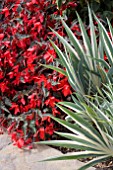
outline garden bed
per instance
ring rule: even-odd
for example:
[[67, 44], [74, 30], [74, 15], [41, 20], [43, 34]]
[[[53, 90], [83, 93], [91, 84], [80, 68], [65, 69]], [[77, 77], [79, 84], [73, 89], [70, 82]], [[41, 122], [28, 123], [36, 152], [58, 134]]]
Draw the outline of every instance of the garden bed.
[[[66, 146], [56, 148], [64, 153], [77, 151], [75, 157], [85, 162], [90, 161], [88, 166], [92, 166], [108, 157], [112, 157], [113, 141], [113, 119], [113, 111], [112, 107], [113, 103], [113, 55], [113, 30], [112, 25], [113, 13], [112, 15], [113, 2], [97, 1], [98, 0], [90, 1], [88, 8], [86, 1], [82, 0], [22, 0], [8, 0], [0, 2], [0, 89], [0, 128], [6, 129], [12, 140], [19, 148], [23, 148], [28, 147], [30, 150], [33, 146], [33, 143], [41, 141], [40, 144], [52, 144], [51, 139], [55, 139], [54, 144], [57, 146]], [[105, 168], [112, 164], [112, 160], [96, 165]], [[61, 138], [57, 138], [53, 133], [57, 131]], [[83, 158], [89, 156], [89, 160]], [[93, 161], [93, 157], [99, 160]], [[65, 148], [73, 148], [74, 146], [75, 150]], [[60, 141], [64, 138], [68, 140]], [[65, 128], [61, 128], [62, 124]], [[75, 15], [76, 11], [79, 14]], [[105, 16], [108, 16], [107, 21]], [[80, 154], [79, 150], [83, 151]]]

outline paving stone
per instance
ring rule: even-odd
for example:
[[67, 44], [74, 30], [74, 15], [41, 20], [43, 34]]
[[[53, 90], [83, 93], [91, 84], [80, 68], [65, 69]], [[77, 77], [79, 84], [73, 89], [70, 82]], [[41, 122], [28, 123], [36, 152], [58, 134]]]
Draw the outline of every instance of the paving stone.
[[[55, 156], [59, 156], [63, 154], [59, 151], [50, 147], [43, 145], [38, 145], [36, 149], [33, 149], [29, 151], [24, 151], [26, 150], [19, 149], [11, 144], [6, 146], [0, 151], [0, 170], [76, 170], [83, 165], [85, 164], [81, 162], [76, 160], [71, 161], [60, 161], [42, 162], [38, 162], [41, 160], [48, 157]], [[95, 168], [91, 167], [93, 168], [89, 168], [88, 170], [95, 170]], [[3, 142], [3, 137], [2, 140]], [[1, 143], [1, 139], [0, 141]]]
[[11, 141], [10, 137], [6, 134], [2, 135], [0, 135], [0, 150], [1, 150], [5, 147], [11, 143]]

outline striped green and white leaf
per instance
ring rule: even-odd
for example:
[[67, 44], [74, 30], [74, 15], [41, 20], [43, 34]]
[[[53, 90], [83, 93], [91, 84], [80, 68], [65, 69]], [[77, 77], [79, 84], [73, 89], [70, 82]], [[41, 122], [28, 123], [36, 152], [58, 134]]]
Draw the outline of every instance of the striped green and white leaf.
[[[105, 50], [107, 56], [110, 64], [113, 65], [113, 54], [112, 56], [113, 52], [113, 44], [111, 38], [110, 38], [106, 29], [104, 26], [99, 20], [94, 13], [94, 16], [97, 22], [98, 22], [99, 32], [100, 35], [102, 40], [102, 44]], [[112, 35], [113, 37], [113, 29], [110, 23], [109, 22], [108, 20], [108, 24], [112, 39], [113, 39]]]

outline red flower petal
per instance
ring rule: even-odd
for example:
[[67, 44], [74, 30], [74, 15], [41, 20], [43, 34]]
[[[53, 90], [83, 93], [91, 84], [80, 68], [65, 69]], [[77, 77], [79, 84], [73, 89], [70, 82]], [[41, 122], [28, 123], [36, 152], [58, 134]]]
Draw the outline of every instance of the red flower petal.
[[4, 38], [4, 34], [2, 32], [0, 35], [0, 41]]
[[21, 138], [16, 142], [16, 145], [19, 147], [17, 148], [22, 148], [24, 145], [24, 140], [25, 139]]
[[39, 134], [41, 139], [43, 140], [45, 138], [45, 134], [44, 129], [43, 127], [39, 129]]

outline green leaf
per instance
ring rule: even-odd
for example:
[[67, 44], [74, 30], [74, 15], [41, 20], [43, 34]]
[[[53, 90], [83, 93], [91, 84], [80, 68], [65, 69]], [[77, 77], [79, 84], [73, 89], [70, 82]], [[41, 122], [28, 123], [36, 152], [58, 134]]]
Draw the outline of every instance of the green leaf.
[[[72, 43], [80, 57], [80, 58], [84, 58], [83, 57], [85, 53], [82, 46], [79, 41], [71, 30], [63, 20], [62, 18], [61, 20], [63, 25], [70, 39], [71, 44]], [[79, 58], [78, 57], [78, 59], [79, 59]]]
[[63, 0], [56, 0], [56, 2], [59, 10], [62, 6], [62, 4]]
[[97, 67], [99, 65], [103, 67], [101, 68], [105, 68], [109, 70], [110, 68], [110, 66], [105, 60], [101, 59], [93, 58], [95, 59], [92, 59], [97, 61]]
[[81, 104], [78, 105], [74, 103], [70, 102], [59, 102], [59, 104], [64, 106], [68, 108], [73, 110], [73, 111], [77, 112], [77, 114], [82, 111], [84, 110], [83, 106], [79, 105]]
[[104, 69], [100, 66], [98, 64], [97, 68], [101, 77], [102, 83], [106, 83], [104, 84], [109, 83], [110, 83], [110, 81], [107, 74]]
[[107, 17], [107, 21], [109, 28], [112, 40], [113, 43], [113, 29], [111, 24], [109, 20], [108, 19]]
[[56, 71], [66, 76], [67, 76], [66, 71], [63, 70], [63, 69], [50, 65], [40, 64], [45, 67]]
[[66, 46], [69, 50], [70, 51], [75, 55], [78, 60], [80, 60], [80, 58], [75, 50], [64, 38], [51, 28], [50, 28], [57, 36], [62, 43], [62, 44]]
[[[92, 53], [95, 59], [96, 57], [97, 59], [98, 54], [97, 49], [97, 42], [96, 37], [94, 24], [93, 23], [91, 11], [89, 7], [88, 8], [89, 17], [90, 27], [91, 41]], [[96, 69], [96, 68], [95, 67], [95, 69]]]
[[52, 44], [59, 57], [60, 58], [62, 63], [63, 63], [63, 65], [66, 69], [66, 71], [70, 84], [71, 85], [74, 90], [75, 88], [75, 92], [77, 90], [78, 91], [83, 94], [84, 94], [84, 90], [82, 84], [80, 84], [77, 77], [75, 73], [75, 71], [69, 59], [66, 58], [66, 57], [62, 52], [56, 45], [56, 44], [51, 41]]
[[[95, 157], [96, 153], [95, 154], [90, 152], [91, 151], [81, 151], [77, 152], [73, 154], [61, 156], [58, 156], [53, 158], [49, 158], [41, 161], [41, 162], [44, 161], [49, 161], [62, 160], [69, 160], [78, 159], [91, 157]], [[40, 142], [39, 143], [40, 145]]]
[[85, 59], [87, 63], [87, 67], [88, 66], [90, 70], [93, 70], [92, 59], [86, 57], [89, 56], [92, 56], [92, 50], [90, 41], [85, 28], [81, 19], [78, 14], [77, 12], [77, 14], [78, 19], [80, 26], [81, 32], [84, 44], [85, 49], [86, 51], [86, 55], [88, 56], [85, 56]]
[[[81, 128], [82, 126], [82, 130], [83, 128], [85, 133], [86, 130], [86, 133], [90, 134], [90, 137], [99, 142], [104, 146], [104, 142], [103, 144], [102, 139], [101, 137], [97, 131], [89, 124], [88, 123], [87, 121], [82, 118], [79, 114], [76, 114], [68, 109], [65, 108], [59, 105], [56, 106], [58, 107], [65, 113], [73, 119], [73, 121], [75, 121]], [[101, 140], [99, 139], [101, 138]]]
[[111, 40], [107, 32], [107, 31], [103, 25], [96, 16], [94, 13], [94, 16], [96, 20], [98, 23], [99, 29], [99, 33], [101, 36], [102, 42], [105, 49], [106, 54], [108, 58], [110, 64], [113, 64], [113, 55], [112, 57], [113, 51], [113, 45]]
[[[73, 148], [77, 149], [86, 150], [84, 149], [89, 150], [90, 150], [90, 146], [92, 149], [91, 143], [86, 142], [88, 141], [84, 142], [83, 143], [83, 139], [80, 143], [80, 139], [79, 141], [75, 141], [74, 139], [74, 141], [70, 140], [52, 140], [50, 141], [41, 141], [40, 144], [45, 144], [55, 146], [59, 146], [68, 148], [72, 149], [71, 148], [75, 149]], [[97, 152], [100, 154], [100, 153], [98, 150]], [[94, 146], [93, 146], [94, 148], [96, 147]]]

